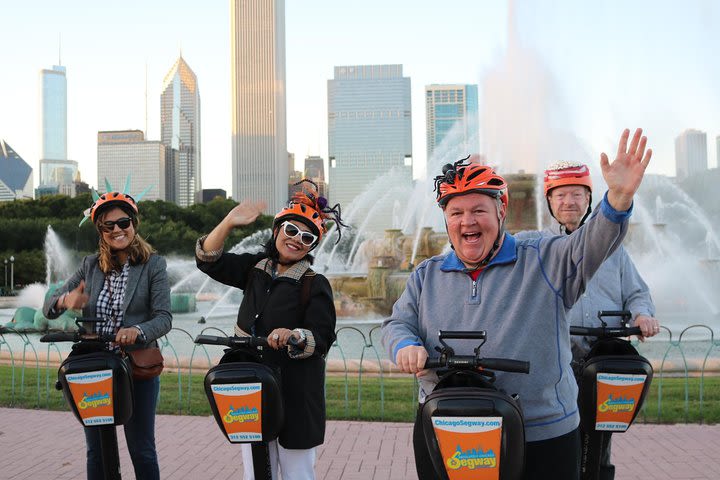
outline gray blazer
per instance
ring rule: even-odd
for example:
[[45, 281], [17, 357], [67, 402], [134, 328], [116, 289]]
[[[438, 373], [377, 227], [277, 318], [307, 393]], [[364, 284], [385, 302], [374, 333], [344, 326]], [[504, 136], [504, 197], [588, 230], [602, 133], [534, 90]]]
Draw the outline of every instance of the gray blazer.
[[[172, 320], [170, 294], [165, 258], [153, 253], [146, 264], [130, 265], [123, 306], [123, 327], [137, 325], [141, 328], [149, 343], [170, 332]], [[98, 254], [85, 256], [78, 271], [48, 298], [44, 301], [43, 312], [48, 319], [56, 318], [63, 312], [53, 309], [60, 295], [77, 287], [85, 279], [85, 293], [90, 297], [82, 312], [83, 316], [95, 317], [98, 298], [103, 286], [105, 275], [99, 268]]]

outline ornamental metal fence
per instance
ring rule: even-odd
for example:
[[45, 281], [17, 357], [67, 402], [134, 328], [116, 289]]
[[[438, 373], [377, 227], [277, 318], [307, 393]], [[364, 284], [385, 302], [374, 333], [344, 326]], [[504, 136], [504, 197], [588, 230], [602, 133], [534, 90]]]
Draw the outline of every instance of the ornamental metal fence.
[[[652, 400], [645, 403], [639, 419], [648, 422], [663, 422], [668, 415], [665, 409], [671, 395], [676, 409], [679, 396], [682, 412], [672, 412], [673, 418], [702, 423], [719, 421], [720, 379], [715, 379], [720, 373], [720, 340], [715, 339], [714, 330], [706, 325], [692, 325], [677, 333], [663, 327], [660, 335], [645, 342], [632, 342], [641, 354], [650, 360], [654, 368], [654, 377], [651, 387]], [[414, 376], [399, 374], [388, 359], [381, 344], [380, 324], [361, 326], [340, 326], [336, 331], [337, 338], [326, 358], [326, 382], [334, 385], [332, 402], [341, 406], [339, 416], [349, 419], [386, 420], [388, 407], [400, 402], [412, 413], [417, 405], [417, 383]], [[39, 343], [39, 334], [21, 332], [6, 327], [0, 334], [0, 405], [27, 408], [63, 408], [62, 396], [55, 389], [58, 365], [70, 350], [70, 344]], [[195, 344], [191, 333], [181, 328], [174, 328], [158, 341], [166, 362], [161, 381], [172, 385], [172, 397], [173, 414], [195, 414], [194, 402], [204, 402], [203, 377], [209, 368], [216, 364], [222, 354], [222, 348]], [[225, 336], [229, 333], [210, 325], [202, 330], [202, 334]], [[391, 386], [395, 392], [390, 399], [387, 394]], [[367, 413], [367, 405], [372, 405], [372, 411]]]

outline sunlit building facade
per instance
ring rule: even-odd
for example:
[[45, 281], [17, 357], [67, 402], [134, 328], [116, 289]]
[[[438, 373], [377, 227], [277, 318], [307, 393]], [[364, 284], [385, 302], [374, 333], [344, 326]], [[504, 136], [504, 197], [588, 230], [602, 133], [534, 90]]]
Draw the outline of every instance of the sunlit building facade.
[[66, 67], [56, 65], [49, 69], [42, 69], [41, 74], [41, 93], [42, 103], [41, 114], [42, 136], [42, 159], [53, 160], [67, 160], [67, 90]]
[[268, 212], [278, 212], [287, 202], [289, 172], [286, 138], [285, 55], [285, 6], [283, 0], [231, 0], [232, 165], [232, 195], [236, 200], [247, 199], [267, 202]]
[[161, 97], [161, 142], [165, 145], [168, 157], [166, 164], [167, 169], [166, 188], [167, 200], [182, 206], [192, 205], [201, 189], [201, 149], [200, 120], [200, 98], [197, 77], [181, 56], [165, 77]]
[[[403, 76], [402, 65], [383, 65], [335, 66], [334, 78], [328, 81], [328, 109], [329, 195], [331, 203], [340, 203], [344, 209], [351, 208], [352, 201], [376, 179], [392, 170], [399, 174], [396, 188], [410, 187], [412, 183], [411, 78]], [[372, 226], [375, 230], [391, 227], [391, 216], [383, 217], [390, 209], [383, 209]]]
[[98, 143], [97, 150], [98, 192], [105, 192], [106, 179], [115, 190], [122, 191], [129, 174], [131, 181], [131, 188], [129, 193], [137, 195], [148, 187], [152, 187], [143, 198], [149, 200], [166, 200], [166, 146], [160, 141], [145, 141], [143, 132], [139, 130], [127, 130], [125, 131], [104, 131], [98, 132]]
[[471, 154], [479, 152], [478, 131], [478, 85], [450, 84], [434, 85], [425, 86], [427, 159], [429, 164], [435, 150], [454, 128], [456, 132], [453, 141], [463, 141], [464, 146], [461, 150]]

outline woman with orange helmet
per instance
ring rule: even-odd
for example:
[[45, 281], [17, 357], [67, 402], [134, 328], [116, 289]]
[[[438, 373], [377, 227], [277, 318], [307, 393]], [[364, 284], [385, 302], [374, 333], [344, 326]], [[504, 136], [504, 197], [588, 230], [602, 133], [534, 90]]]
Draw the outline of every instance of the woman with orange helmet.
[[[132, 350], [157, 347], [156, 340], [170, 331], [172, 320], [170, 304], [170, 294], [165, 261], [137, 232], [138, 220], [138, 204], [129, 193], [113, 191], [108, 183], [108, 192], [100, 195], [93, 191], [95, 202], [85, 212], [81, 224], [90, 219], [96, 227], [99, 237], [99, 252], [85, 257], [78, 271], [48, 298], [43, 306], [46, 318], [55, 318], [67, 309], [82, 310], [83, 317], [96, 317], [105, 319], [104, 323], [92, 325], [100, 333], [114, 335], [116, 341], [107, 348], [114, 350]], [[148, 379], [133, 379], [133, 415], [124, 427], [128, 448], [137, 479], [159, 479], [159, 468], [155, 443], [155, 413], [159, 392], [159, 376]], [[87, 451], [87, 475], [89, 479], [104, 479], [100, 432], [94, 428], [85, 428]], [[142, 346], [135, 345], [138, 338]]]
[[[239, 336], [252, 335], [266, 337], [272, 350], [263, 354], [263, 362], [279, 370], [286, 418], [292, 420], [283, 426], [277, 440], [268, 444], [273, 479], [280, 469], [284, 480], [299, 480], [314, 479], [315, 448], [323, 443], [325, 427], [324, 378], [324, 358], [335, 339], [336, 316], [331, 288], [327, 279], [310, 268], [313, 259], [310, 253], [327, 233], [327, 221], [334, 221], [339, 237], [342, 224], [339, 205], [329, 208], [326, 199], [318, 195], [316, 184], [307, 180], [299, 182], [304, 188], [293, 195], [287, 207], [283, 208], [274, 218], [271, 237], [260, 254], [236, 254], [223, 252], [224, 241], [234, 228], [252, 223], [264, 209], [264, 204], [245, 201], [234, 208], [210, 234], [199, 239], [196, 248], [197, 267], [215, 280], [244, 290], [234, 333]], [[246, 480], [254, 478], [251, 448], [243, 444], [243, 460]], [[299, 347], [289, 346], [288, 341], [292, 335], [299, 343]]]

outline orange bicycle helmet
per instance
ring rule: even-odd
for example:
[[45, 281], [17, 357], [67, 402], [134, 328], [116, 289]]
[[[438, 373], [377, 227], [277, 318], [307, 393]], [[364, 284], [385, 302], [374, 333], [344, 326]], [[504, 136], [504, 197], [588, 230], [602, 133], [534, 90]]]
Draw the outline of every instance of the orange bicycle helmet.
[[100, 212], [110, 207], [119, 207], [131, 214], [138, 215], [138, 208], [136, 202], [129, 194], [117, 192], [109, 192], [99, 196], [99, 197], [90, 208], [90, 218], [93, 223], [97, 220]]
[[495, 173], [491, 167], [477, 163], [464, 163], [470, 159], [469, 156], [452, 164], [446, 164], [442, 169], [443, 173], [434, 179], [438, 205], [444, 207], [451, 198], [471, 193], [478, 193], [500, 199], [504, 206], [508, 207], [508, 189], [507, 184], [503, 177]]
[[327, 220], [333, 220], [337, 226], [338, 236], [338, 242], [340, 239], [340, 226], [346, 226], [341, 219], [341, 212], [339, 203], [332, 207], [327, 207], [327, 199], [319, 195], [317, 191], [317, 185], [309, 179], [304, 179], [294, 184], [296, 186], [305, 183], [312, 185], [312, 187], [305, 187], [300, 191], [294, 193], [287, 207], [283, 208], [274, 218], [273, 225], [273, 230], [284, 221], [290, 219], [295, 219], [307, 225], [318, 238], [318, 245], [324, 234], [328, 231], [326, 223]]
[[571, 185], [586, 186], [592, 194], [592, 183], [589, 168], [585, 164], [573, 162], [558, 162], [548, 167], [544, 174], [544, 193], [546, 197], [552, 189], [561, 186]]

